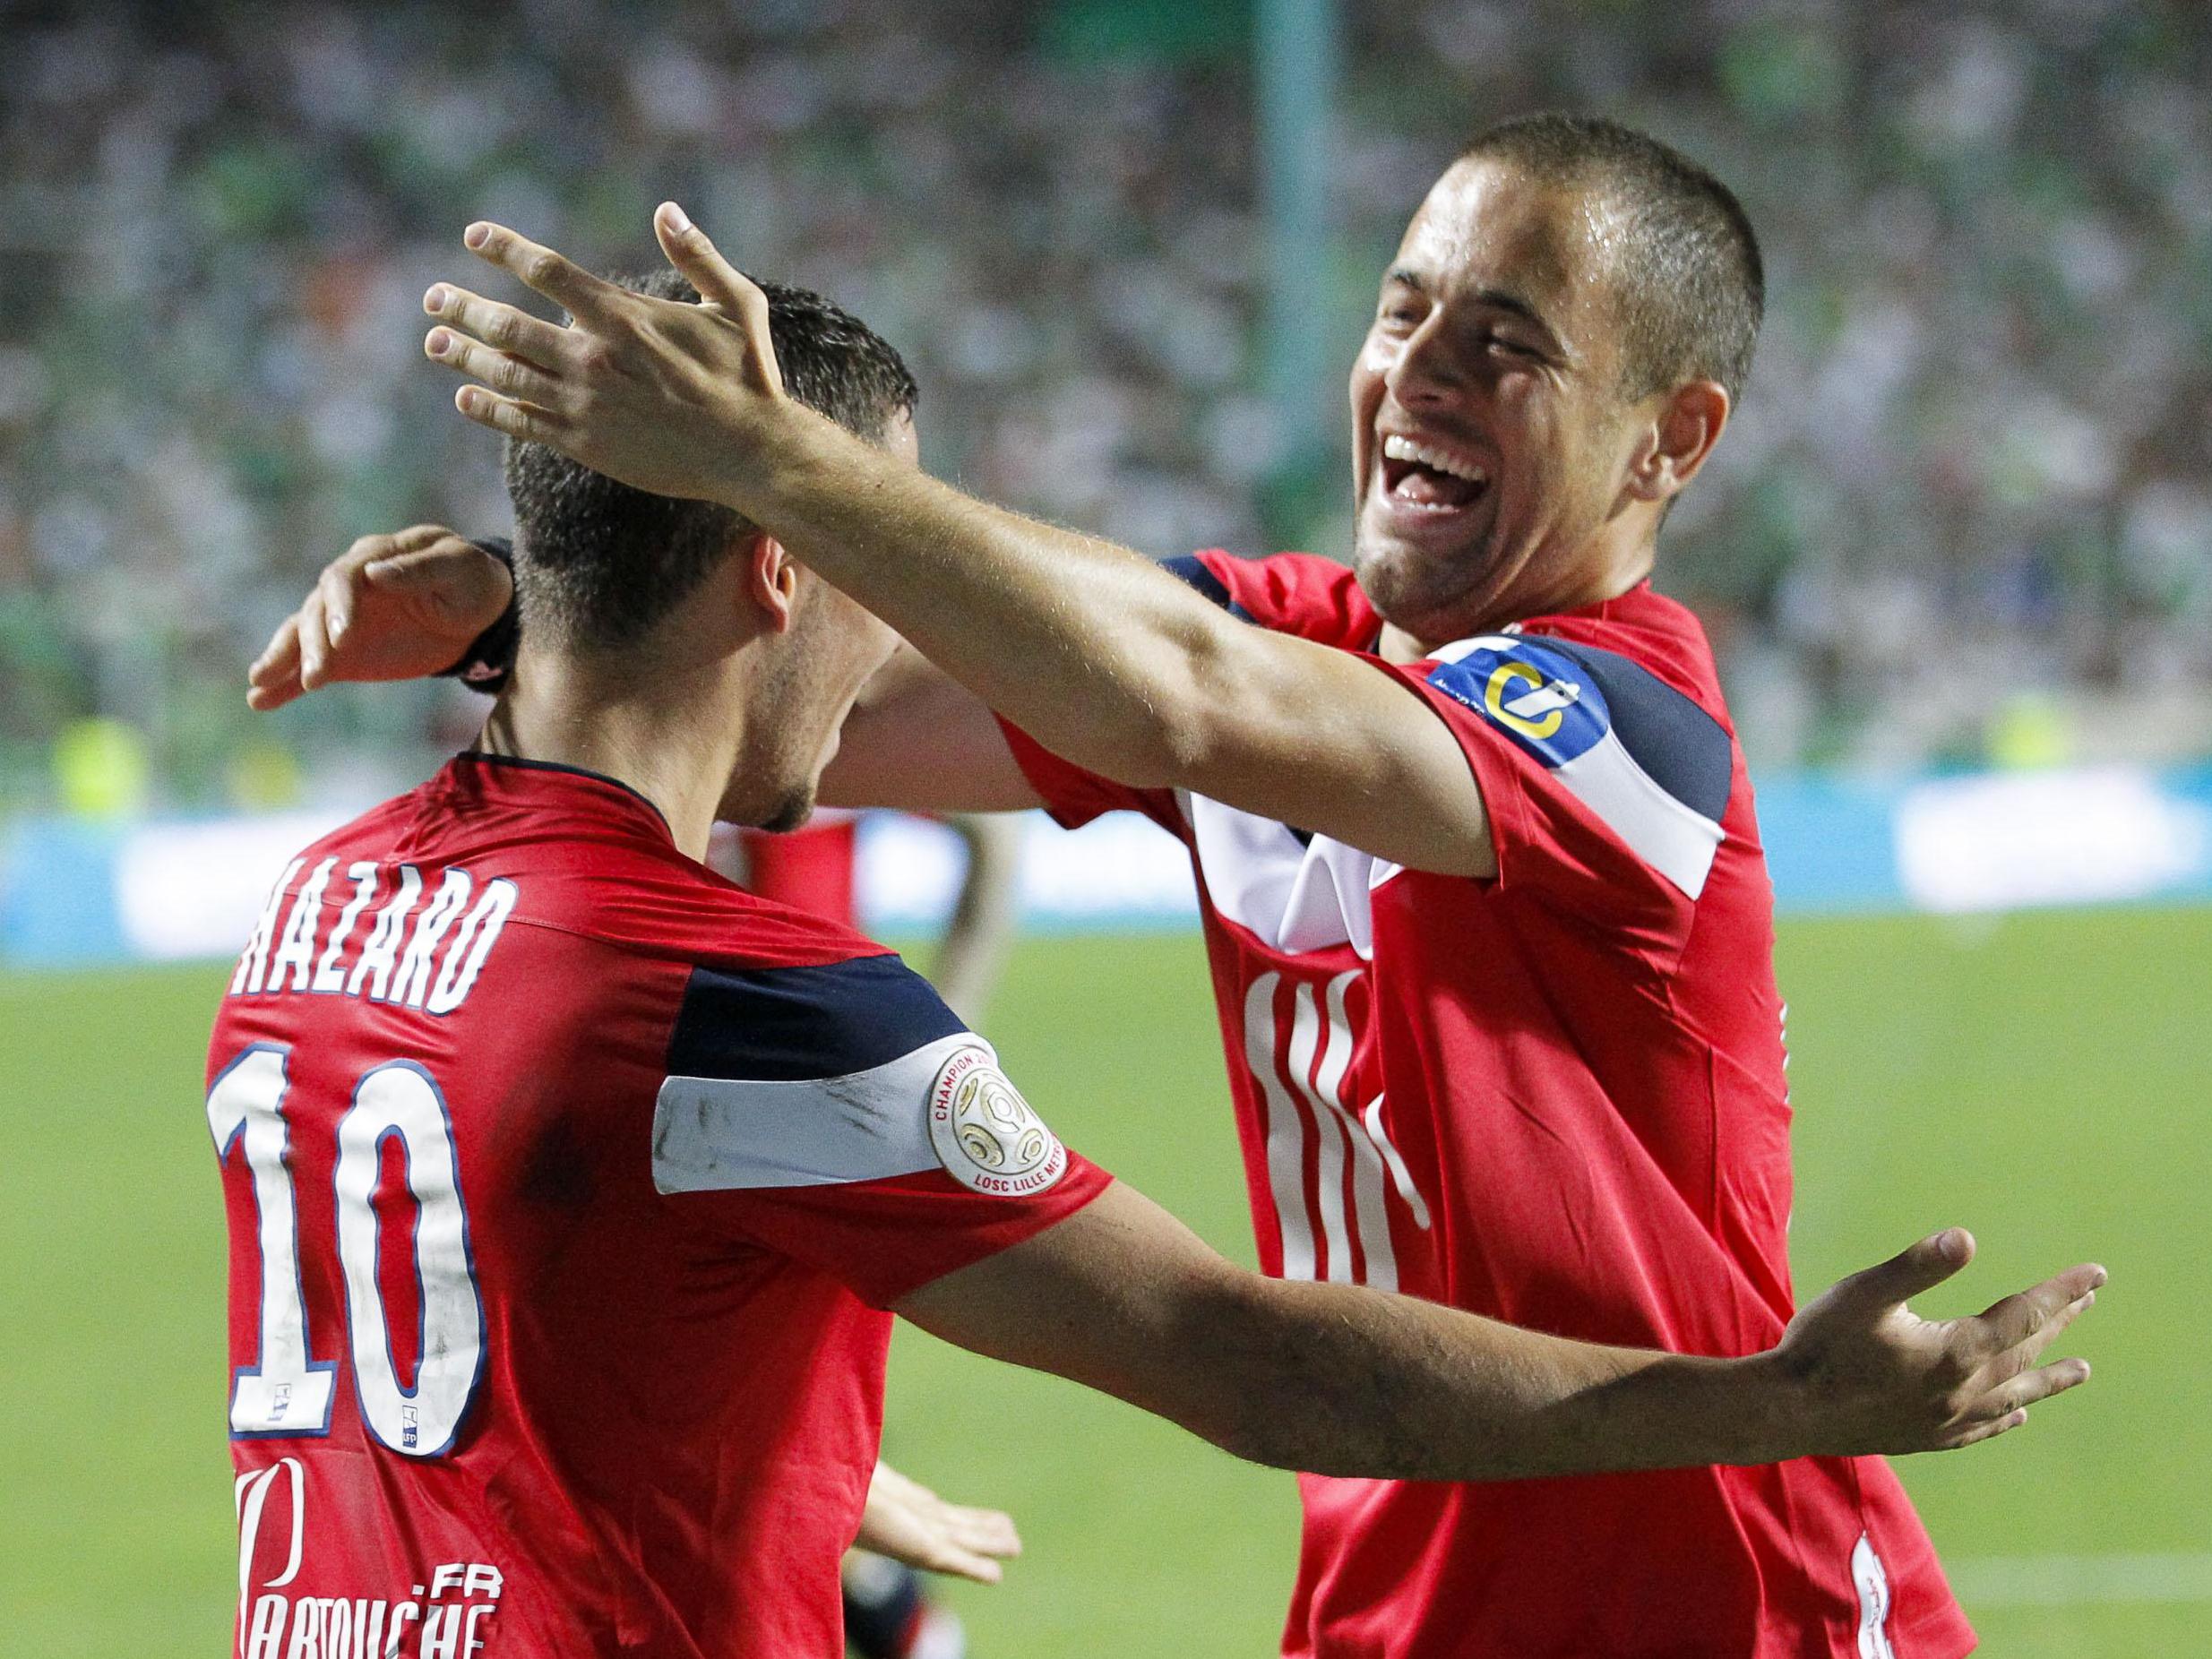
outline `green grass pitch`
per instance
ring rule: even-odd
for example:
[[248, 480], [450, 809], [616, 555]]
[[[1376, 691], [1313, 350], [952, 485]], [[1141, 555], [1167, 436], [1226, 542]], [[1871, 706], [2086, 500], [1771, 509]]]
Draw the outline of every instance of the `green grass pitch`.
[[[2094, 1254], [2115, 1276], [2075, 1345], [2099, 1365], [2098, 1380], [1996, 1446], [1906, 1464], [1904, 1474], [1998, 1659], [2204, 1653], [2212, 1582], [2212, 1434], [2203, 1298], [2212, 1141], [2203, 1117], [2212, 1073], [2212, 911], [2119, 911], [1955, 924], [1923, 920], [1795, 923], [1780, 941], [1797, 1107], [1796, 1272], [1807, 1289], [1948, 1222], [1976, 1228], [1983, 1259], [1932, 1306], [1960, 1312], [2040, 1272]], [[223, 1652], [236, 1587], [224, 1417], [220, 1210], [198, 1088], [203, 1030], [221, 976], [205, 968], [0, 980], [0, 1484], [9, 1517], [0, 1566], [0, 1650], [43, 1659], [161, 1659]], [[1248, 1468], [1125, 1407], [903, 1334], [894, 1356], [887, 1444], [893, 1459], [950, 1494], [1013, 1509], [1029, 1546], [1003, 1588], [952, 1590], [980, 1659], [1270, 1654], [1290, 1574], [1295, 1526], [1288, 1477]], [[1044, 939], [1024, 944], [990, 1026], [1015, 1077], [1062, 1133], [1247, 1260], [1242, 1191], [1198, 945], [1189, 938]]]

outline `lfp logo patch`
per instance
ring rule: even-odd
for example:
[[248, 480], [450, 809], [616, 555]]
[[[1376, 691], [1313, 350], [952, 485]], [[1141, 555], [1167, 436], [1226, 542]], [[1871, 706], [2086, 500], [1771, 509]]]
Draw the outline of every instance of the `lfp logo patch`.
[[1063, 1146], [1024, 1099], [982, 1045], [961, 1046], [946, 1060], [931, 1089], [929, 1131], [933, 1148], [944, 1169], [964, 1186], [984, 1194], [1026, 1197], [1050, 1189], [1066, 1171], [1069, 1160]]
[[1447, 647], [1429, 677], [1433, 685], [1480, 713], [1548, 767], [1558, 768], [1585, 753], [1601, 741], [1610, 727], [1610, 713], [1594, 680], [1567, 655], [1527, 637], [1492, 634]]

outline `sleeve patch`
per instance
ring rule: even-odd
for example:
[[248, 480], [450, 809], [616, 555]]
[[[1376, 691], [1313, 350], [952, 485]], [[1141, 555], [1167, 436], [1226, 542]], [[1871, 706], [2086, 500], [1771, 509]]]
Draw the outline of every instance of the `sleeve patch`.
[[923, 978], [893, 955], [857, 958], [827, 965], [723, 972], [702, 967], [693, 969], [671, 1038], [665, 1069], [673, 1076], [767, 1081], [831, 1079], [870, 1070], [950, 1036], [966, 1035], [966, 1027]]
[[1429, 676], [1431, 684], [1477, 712], [1545, 765], [1556, 770], [1595, 747], [1612, 727], [1607, 702], [1594, 676], [1579, 671], [1579, 666], [1550, 646], [1514, 636], [1483, 636], [1443, 649]]
[[1620, 654], [1549, 638], [1488, 634], [1440, 650], [1428, 679], [1434, 688], [1474, 710], [1548, 769], [1642, 858], [1692, 898], [1700, 892], [1717, 846], [1734, 776], [1733, 746], [1725, 728], [1693, 701]]
[[930, 1139], [939, 1163], [952, 1178], [973, 1191], [996, 1196], [1028, 1197], [1045, 1191], [1058, 1182], [1069, 1166], [1066, 1149], [998, 1066], [992, 1052], [978, 1042], [951, 1053], [932, 1084], [928, 1121]]

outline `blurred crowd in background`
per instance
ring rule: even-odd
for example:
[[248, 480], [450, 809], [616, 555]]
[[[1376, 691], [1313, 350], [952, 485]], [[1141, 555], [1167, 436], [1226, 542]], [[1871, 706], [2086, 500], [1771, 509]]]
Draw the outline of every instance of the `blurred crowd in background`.
[[[469, 272], [460, 227], [493, 216], [599, 266], [649, 265], [652, 204], [674, 195], [749, 269], [822, 289], [871, 320], [916, 365], [926, 463], [975, 492], [1167, 555], [1199, 546], [1347, 548], [1349, 474], [1342, 454], [1292, 453], [1260, 388], [1261, 267], [1250, 10], [1162, 0], [690, 0], [636, 8], [566, 0], [462, 6], [408, 4], [8, 8], [0, 149], [0, 811], [257, 805], [402, 782], [472, 729], [469, 694], [446, 685], [341, 692], [265, 719], [244, 709], [243, 668], [322, 563], [357, 535], [431, 519], [480, 531], [505, 528], [495, 442], [451, 412], [452, 379], [420, 357], [422, 289]], [[1610, 113], [1681, 145], [1740, 191], [1768, 252], [1770, 313], [1749, 395], [1714, 463], [1666, 528], [1660, 581], [1707, 616], [1754, 763], [1868, 766], [2212, 752], [2212, 24], [2196, 4], [1407, 0], [1345, 6], [1326, 317], [1347, 366], [1397, 234], [1461, 138], [1499, 116], [1552, 106]]]

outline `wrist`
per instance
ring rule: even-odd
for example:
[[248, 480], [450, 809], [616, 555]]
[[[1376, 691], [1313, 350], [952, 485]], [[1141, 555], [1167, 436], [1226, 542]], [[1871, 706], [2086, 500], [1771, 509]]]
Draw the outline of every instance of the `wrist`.
[[803, 499], [808, 480], [834, 474], [839, 445], [858, 444], [844, 429], [789, 397], [756, 400], [756, 408], [731, 423], [731, 441], [723, 445], [713, 499], [774, 533], [776, 518], [788, 504]]
[[1811, 1397], [1801, 1372], [1787, 1362], [1781, 1350], [1774, 1349], [1748, 1356], [1715, 1362], [1721, 1398], [1723, 1437], [1726, 1450], [1717, 1461], [1735, 1465], [1767, 1464], [1812, 1454], [1818, 1437]]

